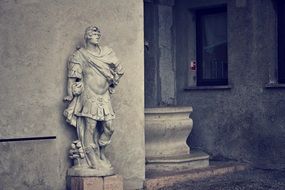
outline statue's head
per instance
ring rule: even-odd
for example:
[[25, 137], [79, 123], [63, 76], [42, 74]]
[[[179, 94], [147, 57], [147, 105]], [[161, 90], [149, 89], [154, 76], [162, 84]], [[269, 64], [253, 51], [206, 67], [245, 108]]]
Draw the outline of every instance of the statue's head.
[[94, 26], [91, 26], [87, 27], [85, 31], [84, 38], [86, 43], [98, 44], [101, 36], [101, 33], [98, 27]]

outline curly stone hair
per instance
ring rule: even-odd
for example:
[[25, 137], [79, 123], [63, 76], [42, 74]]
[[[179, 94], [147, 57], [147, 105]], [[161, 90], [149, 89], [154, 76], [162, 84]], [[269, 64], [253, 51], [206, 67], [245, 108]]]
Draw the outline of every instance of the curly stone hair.
[[95, 32], [99, 32], [100, 34], [100, 29], [96, 26], [92, 25], [94, 26], [91, 26], [87, 27], [85, 31], [84, 38], [85, 42], [87, 42]]

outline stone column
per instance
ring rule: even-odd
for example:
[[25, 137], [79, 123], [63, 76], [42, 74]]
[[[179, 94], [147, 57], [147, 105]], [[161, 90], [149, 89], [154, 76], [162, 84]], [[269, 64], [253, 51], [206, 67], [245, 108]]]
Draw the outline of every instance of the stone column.
[[158, 0], [158, 39], [158, 54], [159, 70], [160, 94], [161, 98], [158, 104], [165, 105], [171, 105], [175, 104], [176, 81], [175, 70], [174, 42], [173, 27], [174, 27], [173, 22], [173, 12], [174, 0]]

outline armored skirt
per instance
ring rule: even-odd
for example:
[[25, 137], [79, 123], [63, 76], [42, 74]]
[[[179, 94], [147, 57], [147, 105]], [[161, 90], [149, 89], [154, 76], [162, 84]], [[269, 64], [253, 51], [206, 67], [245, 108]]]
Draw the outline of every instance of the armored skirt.
[[106, 121], [114, 119], [115, 115], [111, 105], [110, 96], [109, 90], [102, 94], [96, 94], [92, 87], [98, 78], [105, 80], [109, 85], [116, 84], [120, 74], [120, 68], [121, 68], [111, 50], [107, 49], [102, 51], [102, 55], [96, 57], [85, 50], [84, 49], [80, 49], [73, 54], [69, 60], [68, 77], [77, 79], [72, 88], [74, 98], [67, 108], [64, 113], [68, 122], [72, 125], [76, 127], [76, 119], [78, 118], [85, 117], [93, 119], [97, 121]]
[[111, 120], [115, 118], [115, 115], [111, 105], [109, 91], [102, 95], [95, 94], [94, 92], [87, 87], [85, 87], [85, 88], [81, 95], [78, 97], [76, 105], [74, 110], [74, 114], [77, 116], [86, 117], [99, 121], [106, 121]]

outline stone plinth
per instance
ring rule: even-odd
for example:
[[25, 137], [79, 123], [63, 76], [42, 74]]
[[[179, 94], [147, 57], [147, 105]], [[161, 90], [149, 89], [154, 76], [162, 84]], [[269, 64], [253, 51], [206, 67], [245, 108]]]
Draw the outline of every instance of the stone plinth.
[[160, 172], [169, 171], [178, 172], [187, 170], [192, 169], [201, 168], [209, 166], [209, 155], [201, 151], [190, 151], [190, 147], [186, 144], [186, 140], [190, 133], [193, 127], [193, 122], [189, 115], [192, 113], [192, 107], [163, 107], [159, 108], [149, 108], [145, 109], [145, 121], [146, 161], [146, 172], [157, 171], [162, 171]]
[[77, 167], [75, 166], [73, 167], [68, 169], [68, 176], [72, 176], [77, 177], [75, 176], [79, 177], [78, 176], [82, 177], [97, 176], [97, 177], [110, 176], [114, 175], [114, 171], [113, 169], [107, 170], [98, 170], [90, 168], [81, 167]]
[[146, 176], [146, 178], [144, 186], [146, 190], [154, 190], [168, 188], [173, 185], [176, 184], [180, 184], [185, 182], [186, 181], [196, 181], [205, 179], [211, 177], [224, 175], [240, 171], [246, 170], [250, 168], [251, 167], [247, 164], [232, 162], [212, 162], [210, 166], [205, 168], [195, 169], [191, 169], [184, 171], [180, 172], [168, 171], [147, 171]]
[[113, 175], [115, 176], [103, 177], [104, 185], [104, 190], [123, 190], [123, 180], [122, 176], [117, 175]]
[[189, 154], [190, 148], [186, 145], [186, 140], [191, 131], [193, 127], [193, 122], [189, 115], [192, 113], [192, 107], [163, 107], [159, 108], [145, 108], [145, 139], [146, 159], [154, 157], [164, 157], [182, 155]]
[[70, 184], [71, 190], [123, 190], [123, 180], [122, 176], [118, 175], [112, 175], [114, 176], [98, 177], [71, 177], [71, 186]]

